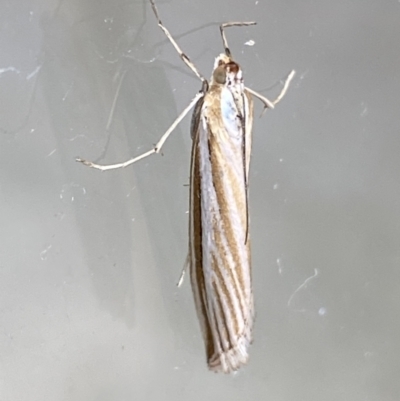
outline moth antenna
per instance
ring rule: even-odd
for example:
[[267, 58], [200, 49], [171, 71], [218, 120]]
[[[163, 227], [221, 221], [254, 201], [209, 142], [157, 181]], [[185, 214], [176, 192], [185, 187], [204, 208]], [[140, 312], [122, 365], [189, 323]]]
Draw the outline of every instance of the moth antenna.
[[220, 30], [224, 48], [225, 52], [226, 55], [230, 58], [231, 58], [231, 54], [225, 34], [224, 29], [229, 27], [236, 26], [245, 26], [256, 25], [256, 22], [228, 22], [220, 25]]

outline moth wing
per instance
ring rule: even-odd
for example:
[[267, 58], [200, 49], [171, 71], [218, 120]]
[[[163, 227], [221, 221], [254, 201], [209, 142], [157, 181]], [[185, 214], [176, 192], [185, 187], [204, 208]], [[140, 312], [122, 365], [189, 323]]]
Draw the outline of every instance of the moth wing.
[[[238, 121], [237, 114], [230, 112], [228, 105], [226, 110], [218, 104], [224, 102], [223, 93], [208, 92], [204, 100], [197, 126], [193, 127], [193, 146], [192, 150], [190, 226], [191, 278], [195, 302], [205, 342], [207, 359], [210, 369], [227, 373], [234, 371], [247, 362], [253, 319], [253, 298], [251, 286], [250, 240], [246, 240], [246, 199], [243, 160], [243, 141], [247, 133], [242, 131], [242, 122]], [[246, 171], [247, 173], [250, 154], [246, 152]], [[246, 99], [246, 115], [251, 106]]]

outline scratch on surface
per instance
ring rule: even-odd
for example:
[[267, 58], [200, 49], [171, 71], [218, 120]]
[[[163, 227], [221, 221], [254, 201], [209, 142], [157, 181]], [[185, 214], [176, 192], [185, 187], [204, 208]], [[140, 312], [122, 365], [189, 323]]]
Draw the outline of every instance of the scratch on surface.
[[280, 275], [282, 275], [283, 267], [282, 260], [281, 258], [277, 258], [276, 262], [277, 262], [278, 267], [278, 271]]
[[47, 156], [48, 157], [52, 156], [56, 151], [57, 149], [56, 148], [52, 150]]
[[5, 68], [1, 68], [0, 71], [0, 75], [6, 72], [14, 72], [18, 74], [22, 72], [14, 67], [7, 67]]
[[96, 55], [101, 59], [106, 61], [106, 62], [110, 64], [114, 64], [118, 62], [119, 61], [118, 57], [117, 59], [109, 60], [104, 56], [97, 51], [95, 51]]
[[33, 77], [40, 71], [41, 67], [41, 65], [40, 65], [36, 67], [34, 71], [33, 71], [29, 74], [27, 75], [26, 80], [30, 80]]
[[122, 83], [127, 72], [127, 70], [125, 70], [121, 75], [118, 85], [113, 101], [109, 115], [108, 121], [106, 126], [106, 130], [108, 131], [111, 125], [113, 118], [118, 97], [121, 89]]
[[52, 248], [52, 245], [48, 245], [40, 254], [40, 258], [43, 260], [46, 260], [47, 258], [48, 251]]
[[65, 213], [63, 212], [59, 212], [55, 214], [54, 217], [56, 217], [59, 221], [60, 219], [60, 221], [64, 219], [65, 215]]
[[62, 99], [62, 101], [65, 101], [71, 90], [73, 85], [73, 83], [72, 83], [67, 90], [65, 94]]
[[363, 108], [362, 112], [360, 114], [361, 117], [365, 117], [367, 115], [368, 111], [368, 107], [366, 103], [364, 102], [362, 102], [361, 105]]
[[136, 188], [134, 185], [130, 190], [126, 196], [127, 198], [130, 197], [131, 194]]
[[306, 279], [294, 292], [290, 297], [288, 301], [287, 306], [290, 307], [291, 302], [296, 294], [297, 293], [302, 289], [306, 287], [309, 282], [318, 275], [318, 270], [316, 269], [314, 269], [314, 275], [311, 276]]
[[79, 134], [69, 139], [69, 141], [73, 141], [78, 138], [85, 138], [86, 136], [82, 134]]
[[309, 71], [309, 69], [306, 70], [301, 74], [299, 79], [302, 80], [305, 78]]

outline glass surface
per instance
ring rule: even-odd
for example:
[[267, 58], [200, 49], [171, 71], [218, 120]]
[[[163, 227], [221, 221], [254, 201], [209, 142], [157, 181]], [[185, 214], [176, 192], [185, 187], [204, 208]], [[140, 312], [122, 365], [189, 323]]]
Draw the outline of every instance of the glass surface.
[[222, 50], [218, 23], [233, 20], [257, 20], [258, 25], [226, 31], [233, 55], [243, 68], [246, 85], [272, 99], [279, 93], [281, 82], [293, 68], [298, 72], [286, 96], [276, 108], [258, 119], [263, 107], [256, 101], [250, 188], [250, 210], [256, 319], [249, 365], [231, 377], [208, 372], [188, 279], [179, 290], [176, 285], [187, 255], [188, 193], [190, 150], [189, 117], [184, 120], [166, 143], [162, 156], [155, 155], [126, 169], [102, 173], [74, 162], [76, 156], [109, 163], [123, 161], [151, 148], [201, 87], [199, 81], [189, 72], [159, 28], [147, 1], [3, 1], [0, 22], [0, 153], [0, 243], [0, 399], [21, 401], [70, 400], [148, 400], [399, 401], [400, 257], [400, 129], [399, 116], [400, 70], [400, 2], [370, 0], [340, 1], [279, 1], [177, 0], [158, 3], [161, 19], [205, 76], [210, 76], [214, 59]]

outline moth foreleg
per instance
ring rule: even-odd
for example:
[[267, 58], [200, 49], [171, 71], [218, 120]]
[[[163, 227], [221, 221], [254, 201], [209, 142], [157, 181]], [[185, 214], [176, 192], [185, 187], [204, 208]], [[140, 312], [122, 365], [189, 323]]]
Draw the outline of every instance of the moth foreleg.
[[136, 162], [149, 156], [154, 153], [159, 153], [161, 149], [165, 142], [176, 127], [181, 121], [196, 104], [200, 98], [204, 96], [204, 92], [200, 91], [193, 99], [190, 103], [177, 118], [152, 149], [136, 157], [124, 162], [109, 165], [105, 165], [97, 164], [93, 162], [83, 159], [79, 158], [76, 159], [77, 162], [80, 162], [89, 167], [101, 170], [103, 171], [121, 168], [124, 168]]

